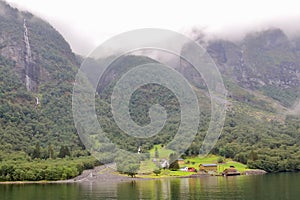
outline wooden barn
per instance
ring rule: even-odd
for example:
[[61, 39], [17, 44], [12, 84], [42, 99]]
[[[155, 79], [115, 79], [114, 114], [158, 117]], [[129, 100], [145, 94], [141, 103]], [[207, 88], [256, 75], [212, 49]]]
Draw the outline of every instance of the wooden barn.
[[199, 167], [199, 171], [203, 171], [207, 173], [210, 172], [217, 172], [217, 164], [200, 164]]

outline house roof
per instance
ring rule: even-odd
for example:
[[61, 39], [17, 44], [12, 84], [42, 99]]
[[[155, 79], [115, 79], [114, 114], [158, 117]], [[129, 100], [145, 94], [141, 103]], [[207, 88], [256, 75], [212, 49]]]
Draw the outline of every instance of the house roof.
[[237, 172], [239, 171], [234, 168], [228, 168], [223, 171], [224, 172]]
[[200, 164], [201, 166], [208, 167], [217, 167], [217, 164]]

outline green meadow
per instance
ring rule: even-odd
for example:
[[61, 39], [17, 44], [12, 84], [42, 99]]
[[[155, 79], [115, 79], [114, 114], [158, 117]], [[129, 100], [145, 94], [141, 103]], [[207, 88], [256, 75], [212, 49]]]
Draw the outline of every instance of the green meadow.
[[[153, 172], [154, 170], [159, 168], [153, 160], [157, 160], [158, 161], [162, 159], [168, 159], [170, 154], [174, 152], [173, 151], [165, 148], [164, 146], [160, 145], [155, 145], [149, 152], [151, 157], [147, 160], [141, 162], [140, 169], [137, 176], [139, 177], [148, 178], [168, 177], [181, 176], [188, 176], [196, 173], [194, 172], [187, 172], [178, 170], [176, 171], [172, 171], [168, 169], [161, 169], [161, 173], [160, 174], [156, 176]], [[218, 173], [222, 173], [225, 169], [231, 167], [229, 166], [234, 166], [237, 170], [241, 172], [241, 173], [247, 170], [247, 166], [241, 163], [231, 160], [233, 159], [228, 159], [222, 158], [223, 162], [222, 163], [218, 163], [219, 159], [220, 161], [220, 156], [214, 155], [209, 155], [205, 157], [192, 156], [194, 157], [185, 157], [184, 160], [185, 164], [179, 164], [180, 168], [187, 167], [194, 167], [198, 172], [199, 168], [199, 164], [217, 164], [218, 166]], [[157, 159], [155, 156], [155, 152], [157, 148]]]

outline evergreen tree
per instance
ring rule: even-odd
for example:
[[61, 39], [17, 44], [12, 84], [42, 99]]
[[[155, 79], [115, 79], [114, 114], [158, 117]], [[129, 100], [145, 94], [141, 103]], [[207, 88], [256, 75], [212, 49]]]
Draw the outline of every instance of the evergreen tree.
[[178, 170], [180, 168], [177, 160], [174, 161], [170, 164], [169, 169], [173, 171]]
[[158, 168], [154, 170], [153, 172], [157, 177], [161, 172], [162, 171]]
[[249, 160], [255, 161], [258, 160], [258, 156], [256, 152], [252, 150], [251, 151], [249, 155]]
[[48, 146], [48, 158], [52, 159], [53, 157], [54, 159], [54, 152], [51, 142]]
[[159, 148], [155, 147], [155, 158], [159, 158], [159, 154], [158, 149]]
[[32, 154], [32, 158], [34, 159], [37, 158], [41, 158], [41, 150], [40, 145], [41, 144], [37, 143], [34, 150]]
[[178, 162], [177, 158], [179, 157], [174, 153], [171, 153], [169, 157], [170, 164], [169, 167], [170, 170], [178, 170], [180, 168]]
[[67, 156], [70, 156], [71, 155], [68, 147], [66, 146], [61, 146], [58, 156], [59, 158], [63, 158]]

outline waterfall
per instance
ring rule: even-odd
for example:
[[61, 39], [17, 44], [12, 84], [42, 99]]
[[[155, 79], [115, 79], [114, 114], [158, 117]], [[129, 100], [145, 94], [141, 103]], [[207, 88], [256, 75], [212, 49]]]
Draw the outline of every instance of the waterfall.
[[24, 26], [24, 39], [26, 51], [25, 54], [26, 52], [25, 57], [25, 62], [30, 63], [32, 61], [31, 52], [30, 43], [29, 45], [28, 30], [26, 24], [26, 19], [24, 19], [23, 28]]
[[25, 83], [27, 91], [30, 91], [35, 92], [37, 89], [38, 81], [39, 71], [37, 67], [33, 61], [32, 56], [31, 49], [29, 41], [28, 30], [26, 23], [26, 19], [24, 19], [23, 26], [24, 30], [24, 34], [25, 52], [25, 56], [24, 54], [25, 62]]

